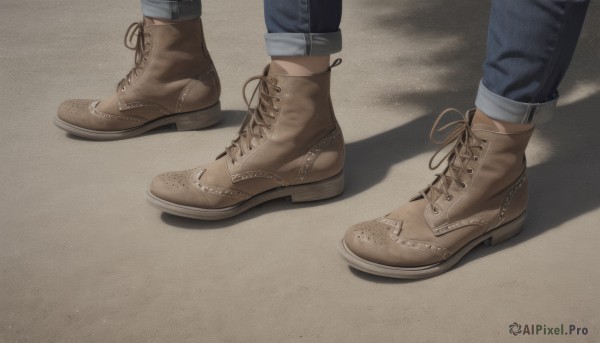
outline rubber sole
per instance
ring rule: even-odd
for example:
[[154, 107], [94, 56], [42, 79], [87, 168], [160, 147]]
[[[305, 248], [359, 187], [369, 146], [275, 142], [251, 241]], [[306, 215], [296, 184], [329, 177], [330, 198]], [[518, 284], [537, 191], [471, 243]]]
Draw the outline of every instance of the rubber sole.
[[131, 129], [116, 131], [102, 131], [92, 130], [76, 126], [66, 122], [56, 117], [54, 123], [57, 127], [77, 136], [94, 140], [103, 140], [103, 141], [124, 139], [137, 136], [156, 128], [167, 125], [175, 124], [178, 131], [183, 131], [196, 130], [212, 126], [218, 123], [222, 117], [220, 102], [208, 108], [196, 111], [169, 115], [149, 122], [140, 126]]
[[351, 267], [371, 274], [393, 278], [410, 279], [415, 279], [426, 278], [438, 275], [447, 271], [455, 265], [471, 250], [478, 245], [482, 243], [493, 246], [503, 242], [515, 236], [521, 232], [524, 226], [525, 213], [524, 213], [512, 221], [500, 226], [497, 228], [474, 239], [445, 261], [430, 265], [418, 267], [398, 267], [388, 266], [372, 262], [362, 258], [352, 252], [342, 238], [338, 245], [338, 250], [342, 257]]
[[188, 218], [207, 220], [219, 220], [232, 217], [242, 213], [260, 204], [277, 198], [290, 197], [292, 202], [296, 203], [320, 200], [331, 198], [340, 195], [344, 190], [344, 174], [342, 172], [331, 178], [318, 182], [300, 185], [289, 186], [273, 189], [257, 195], [239, 204], [230, 207], [218, 209], [208, 209], [181, 205], [164, 200], [147, 191], [147, 200], [149, 204], [164, 212]]

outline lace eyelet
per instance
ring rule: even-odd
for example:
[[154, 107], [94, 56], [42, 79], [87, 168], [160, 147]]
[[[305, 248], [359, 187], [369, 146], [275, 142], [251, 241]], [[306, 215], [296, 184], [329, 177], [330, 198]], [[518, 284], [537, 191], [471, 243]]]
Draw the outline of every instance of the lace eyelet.
[[467, 187], [466, 183], [464, 182], [460, 182], [460, 185], [463, 189]]
[[473, 160], [477, 162], [478, 160], [479, 162], [479, 157], [477, 156], [473, 156]]
[[447, 195], [449, 196], [446, 196], [446, 200], [448, 201], [452, 201], [453, 197], [451, 195]]
[[486, 143], [489, 141], [486, 139], [482, 139], [482, 143]]
[[468, 174], [473, 174], [473, 172], [474, 172], [472, 168], [469, 168], [466, 170]]
[[277, 93], [281, 93], [282, 90], [281, 87], [277, 86], [275, 89], [275, 90]]
[[479, 145], [478, 148], [481, 152], [482, 151], [484, 147], [481, 145]]
[[124, 91], [126, 90], [126, 87], [122, 87], [121, 90]]
[[432, 211], [434, 214], [439, 214], [439, 210], [435, 207], [434, 208], [433, 206]]

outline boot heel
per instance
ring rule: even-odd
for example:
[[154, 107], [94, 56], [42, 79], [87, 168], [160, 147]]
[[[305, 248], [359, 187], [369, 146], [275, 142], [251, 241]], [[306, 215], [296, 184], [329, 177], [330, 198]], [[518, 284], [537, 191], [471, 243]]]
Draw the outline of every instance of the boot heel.
[[209, 108], [197, 111], [181, 114], [177, 116], [180, 116], [176, 119], [175, 124], [178, 131], [185, 131], [196, 130], [208, 127], [214, 125], [220, 121], [222, 117], [220, 105], [220, 102], [216, 102], [218, 103]]
[[490, 238], [486, 239], [486, 245], [490, 246], [494, 246], [503, 242], [517, 235], [524, 229], [525, 212], [522, 215], [510, 222], [494, 230]]
[[313, 201], [331, 198], [343, 193], [344, 189], [344, 176], [343, 171], [337, 175], [329, 179], [322, 181], [305, 185], [295, 186], [290, 195], [292, 202], [304, 202]]

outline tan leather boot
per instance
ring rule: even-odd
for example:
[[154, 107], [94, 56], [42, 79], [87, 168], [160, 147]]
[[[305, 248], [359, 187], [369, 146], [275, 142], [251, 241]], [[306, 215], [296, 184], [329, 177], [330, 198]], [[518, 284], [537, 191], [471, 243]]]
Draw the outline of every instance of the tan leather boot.
[[[153, 179], [148, 195], [150, 204], [166, 212], [187, 217], [209, 220], [221, 219], [234, 216], [270, 199], [290, 196], [293, 202], [311, 201], [333, 197], [342, 193], [344, 188], [343, 166], [344, 162], [344, 144], [341, 131], [335, 117], [330, 98], [330, 70], [314, 76], [290, 76], [275, 63], [271, 63], [261, 75], [247, 80], [244, 90], [251, 80], [259, 80], [253, 95], [259, 97], [257, 107], [249, 111], [238, 136], [216, 161], [187, 171], [164, 173]], [[247, 103], [250, 108], [251, 99]]]
[[[525, 149], [534, 129], [513, 133], [499, 132], [488, 117], [471, 109], [465, 118], [445, 125], [437, 133], [455, 128], [443, 142], [436, 141], [433, 137], [442, 117], [457, 110], [447, 110], [439, 116], [431, 133], [431, 139], [442, 146], [430, 161], [430, 168], [435, 169], [446, 160], [448, 165], [435, 181], [407, 204], [380, 218], [353, 226], [346, 233], [339, 246], [342, 257], [354, 268], [377, 275], [400, 278], [425, 278], [444, 272], [457, 263], [468, 251], [483, 242], [495, 245], [517, 234], [522, 230], [528, 196], [526, 172]], [[443, 148], [453, 144], [453, 148], [437, 164], [433, 160]]]
[[120, 81], [115, 94], [103, 100], [67, 100], [60, 105], [55, 123], [58, 127], [75, 135], [91, 139], [106, 140], [129, 138], [163, 125], [175, 124], [178, 130], [195, 130], [216, 124], [221, 118], [219, 99], [220, 95], [220, 81], [205, 44], [201, 19], [180, 22], [167, 25], [154, 25], [151, 19], [145, 17], [143, 22], [133, 23], [126, 32], [124, 45], [135, 51], [135, 66], [124, 79]]

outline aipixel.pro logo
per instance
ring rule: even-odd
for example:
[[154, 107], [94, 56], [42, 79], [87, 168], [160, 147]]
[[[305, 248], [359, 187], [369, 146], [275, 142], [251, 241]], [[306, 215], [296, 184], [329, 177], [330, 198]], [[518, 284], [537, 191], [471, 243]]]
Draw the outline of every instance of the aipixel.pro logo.
[[580, 327], [573, 324], [562, 324], [554, 326], [551, 326], [543, 324], [524, 324], [522, 325], [514, 321], [513, 323], [509, 325], [509, 333], [515, 336], [520, 335], [539, 335], [548, 336], [553, 335], [557, 336], [562, 335], [588, 335], [589, 331], [587, 327]]

